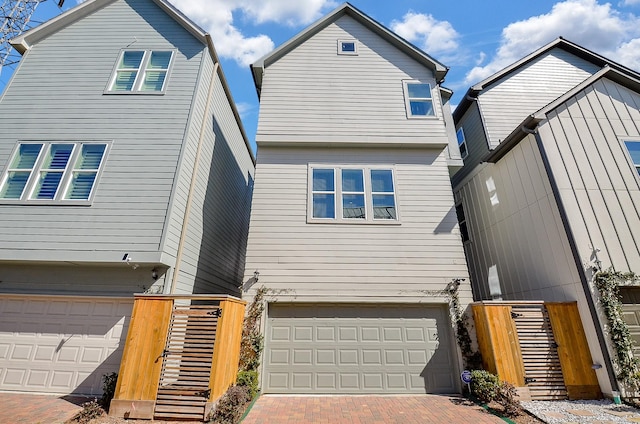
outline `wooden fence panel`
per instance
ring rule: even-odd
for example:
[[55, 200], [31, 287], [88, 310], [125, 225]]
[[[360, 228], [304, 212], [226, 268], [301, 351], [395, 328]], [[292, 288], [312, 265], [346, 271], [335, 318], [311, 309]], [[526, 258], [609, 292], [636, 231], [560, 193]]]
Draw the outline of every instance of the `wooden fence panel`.
[[592, 367], [593, 363], [576, 302], [568, 303], [545, 303], [548, 312], [555, 339], [558, 346], [558, 352], [563, 375], [569, 399], [601, 399], [601, 394], [596, 374]]
[[498, 375], [501, 380], [509, 382], [518, 387], [524, 386], [524, 368], [516, 329], [512, 318], [510, 305], [497, 305], [475, 304], [471, 306], [473, 308], [479, 347], [483, 358], [483, 362], [487, 370]]
[[[135, 418], [139, 414], [146, 416], [149, 408], [153, 408], [157, 392], [162, 363], [161, 355], [164, 349], [174, 299], [155, 299], [135, 298], [131, 319], [119, 372], [119, 376], [109, 414], [120, 416], [126, 413], [131, 418]], [[139, 411], [131, 413], [133, 401], [138, 405]]]
[[218, 330], [215, 341], [211, 371], [210, 387], [211, 391], [210, 401], [214, 402], [218, 398], [226, 391], [229, 386], [235, 383], [237, 374], [240, 354], [240, 346], [245, 309], [246, 302], [240, 300], [231, 299], [220, 302], [220, 307], [222, 311], [222, 315], [218, 323]]

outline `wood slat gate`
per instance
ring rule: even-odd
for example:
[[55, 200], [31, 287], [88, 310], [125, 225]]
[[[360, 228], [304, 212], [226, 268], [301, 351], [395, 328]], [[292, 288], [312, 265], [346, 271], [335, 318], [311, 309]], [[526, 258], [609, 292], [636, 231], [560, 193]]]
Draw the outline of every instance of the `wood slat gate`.
[[516, 326], [525, 374], [525, 384], [529, 389], [531, 400], [552, 400], [567, 399], [567, 390], [565, 386], [558, 350], [558, 346], [554, 338], [549, 316], [544, 304], [530, 304], [528, 305], [513, 305], [511, 314]]
[[174, 305], [166, 345], [162, 355], [163, 361], [154, 413], [154, 419], [174, 420], [204, 420], [205, 407], [211, 393], [210, 387], [211, 369], [216, 332], [221, 310], [218, 306], [208, 305]]

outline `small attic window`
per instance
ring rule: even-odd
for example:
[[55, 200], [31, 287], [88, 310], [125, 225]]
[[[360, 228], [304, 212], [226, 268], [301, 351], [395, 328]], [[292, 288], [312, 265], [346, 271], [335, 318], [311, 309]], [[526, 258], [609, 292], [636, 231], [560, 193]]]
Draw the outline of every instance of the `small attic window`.
[[354, 39], [346, 39], [344, 40], [338, 40], [337, 46], [338, 48], [338, 54], [343, 55], [358, 55], [357, 48], [357, 41]]

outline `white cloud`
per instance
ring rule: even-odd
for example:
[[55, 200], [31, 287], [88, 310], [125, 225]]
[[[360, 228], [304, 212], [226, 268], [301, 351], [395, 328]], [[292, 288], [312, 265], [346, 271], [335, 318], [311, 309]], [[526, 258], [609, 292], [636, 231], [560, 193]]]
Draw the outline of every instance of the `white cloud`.
[[242, 102], [236, 102], [235, 105], [242, 120], [246, 119], [248, 115], [252, 114], [256, 107], [256, 105], [250, 103]]
[[486, 66], [476, 66], [465, 76], [465, 84], [470, 85], [476, 83], [523, 57], [556, 38], [561, 36], [627, 66], [637, 68], [640, 63], [640, 28], [640, 18], [632, 14], [624, 14], [612, 8], [610, 3], [600, 4], [595, 0], [567, 0], [555, 4], [549, 13], [533, 17], [513, 23], [503, 29], [500, 46], [492, 60]]
[[636, 5], [640, 4], [640, 0], [623, 0], [621, 3], [622, 6], [627, 6]]
[[243, 33], [234, 22], [234, 13], [241, 13], [255, 24], [274, 22], [291, 26], [297, 26], [307, 24], [320, 16], [324, 9], [335, 5], [334, 0], [298, 0], [294, 1], [286, 0], [170, 0], [176, 7], [211, 34], [218, 54], [222, 57], [235, 60], [240, 66], [247, 66], [257, 59], [274, 49], [274, 44], [269, 36], [262, 34], [250, 36]]
[[417, 45], [430, 55], [454, 54], [459, 46], [458, 40], [460, 36], [458, 33], [448, 21], [439, 21], [429, 14], [424, 14], [412, 12], [408, 12], [404, 16], [402, 21], [393, 20], [390, 26], [392, 30], [405, 39]]

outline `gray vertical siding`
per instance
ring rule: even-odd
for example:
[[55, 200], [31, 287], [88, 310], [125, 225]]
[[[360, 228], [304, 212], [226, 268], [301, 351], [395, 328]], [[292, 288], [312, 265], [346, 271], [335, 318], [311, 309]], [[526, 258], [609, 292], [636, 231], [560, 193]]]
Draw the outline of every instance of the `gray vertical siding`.
[[529, 115], [545, 106], [599, 70], [598, 66], [558, 48], [555, 48], [487, 88], [478, 96], [481, 112], [487, 128], [487, 133], [491, 148], [495, 148], [518, 125]]
[[[481, 166], [456, 188], [463, 205], [471, 239], [465, 246], [474, 285], [478, 287], [478, 296], [483, 299], [491, 299], [488, 284], [488, 273], [491, 266], [497, 266], [503, 298], [517, 300], [570, 300], [560, 287], [566, 285], [579, 287], [579, 277], [573, 265], [573, 257], [563, 227], [555, 200], [534, 137], [529, 135], [496, 164], [488, 164]], [[490, 193], [488, 189], [488, 181], [493, 181], [496, 191]]]
[[[443, 121], [440, 95], [432, 71], [417, 62], [350, 17], [343, 16], [266, 68], [262, 86], [260, 115], [256, 138], [257, 142], [276, 142], [315, 141], [320, 143], [329, 141], [368, 142], [377, 141], [410, 143], [415, 142], [429, 142], [447, 145], [448, 139]], [[406, 115], [402, 80], [416, 79], [431, 83], [437, 119], [407, 119]], [[337, 55], [337, 39], [356, 39], [358, 43], [358, 56]]]
[[[0, 205], [0, 252], [22, 250], [24, 259], [48, 252], [67, 252], [72, 261], [76, 251], [89, 251], [105, 255], [110, 260], [119, 260], [124, 252], [158, 252], [175, 175], [204, 46], [151, 1], [129, 0], [114, 2], [42, 40], [32, 47], [8, 86], [0, 104], [0, 166], [4, 168], [18, 140], [105, 140], [113, 142], [91, 206], [24, 206]], [[144, 49], [177, 49], [165, 95], [117, 95], [103, 94], [121, 49], [126, 47]]]
[[[433, 293], [444, 289], [453, 278], [467, 278], [467, 268], [453, 204], [453, 195], [449, 181], [446, 154], [443, 150], [397, 149], [285, 148], [261, 147], [258, 160], [248, 244], [245, 280], [251, 278], [255, 269], [260, 272], [259, 285], [265, 285], [278, 295], [298, 300], [343, 300], [360, 301], [376, 298], [391, 301], [401, 299], [405, 301], [433, 301]], [[398, 212], [401, 218], [399, 224], [385, 225], [329, 224], [307, 223], [307, 176], [309, 163], [363, 165], [389, 165], [395, 168]], [[470, 286], [466, 284], [461, 287], [461, 300], [466, 303], [471, 300]]]
[[618, 270], [640, 272], [640, 185], [637, 173], [630, 163], [626, 149], [620, 140], [626, 137], [638, 137], [640, 133], [640, 94], [609, 80], [602, 78], [549, 114], [548, 119], [539, 129], [549, 159], [581, 258], [587, 266], [591, 263], [592, 248], [600, 249], [599, 257], [605, 268], [612, 266]]

